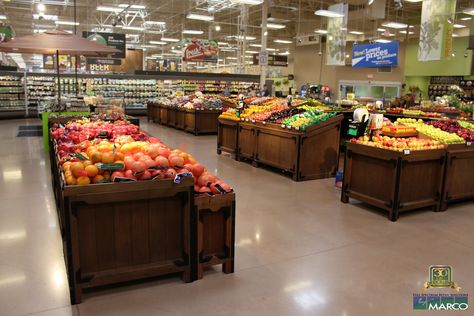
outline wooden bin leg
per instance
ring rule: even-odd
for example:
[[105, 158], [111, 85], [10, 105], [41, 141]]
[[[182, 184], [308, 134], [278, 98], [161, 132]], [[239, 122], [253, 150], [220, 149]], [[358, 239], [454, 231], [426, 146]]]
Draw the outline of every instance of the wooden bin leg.
[[349, 203], [349, 198], [346, 192], [348, 185], [346, 182], [348, 182], [350, 178], [350, 173], [351, 171], [348, 166], [349, 164], [348, 160], [349, 160], [351, 152], [348, 150], [345, 151], [344, 161], [343, 180], [343, 184], [341, 190], [341, 202], [344, 203]]
[[233, 273], [234, 271], [235, 244], [235, 215], [236, 205], [235, 201], [234, 201], [228, 217], [226, 221], [227, 237], [226, 243], [229, 250], [228, 258], [224, 262], [222, 267], [222, 271], [227, 274], [229, 273]]

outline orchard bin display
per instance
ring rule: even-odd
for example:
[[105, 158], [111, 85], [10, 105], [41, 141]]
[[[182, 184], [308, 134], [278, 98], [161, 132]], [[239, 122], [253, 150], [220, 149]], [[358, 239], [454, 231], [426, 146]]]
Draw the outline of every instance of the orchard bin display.
[[254, 166], [264, 165], [276, 168], [291, 175], [293, 180], [299, 181], [331, 177], [335, 175], [338, 164], [340, 130], [343, 116], [335, 113], [326, 113], [306, 105], [291, 107], [281, 103], [274, 103], [269, 105], [259, 106], [250, 106], [238, 115], [235, 109], [229, 109], [220, 116], [218, 122], [218, 139], [217, 150], [219, 154], [224, 151], [235, 155], [237, 160], [250, 160]]
[[189, 282], [202, 277], [203, 267], [222, 263], [225, 274], [233, 272], [234, 263], [235, 219], [235, 195], [229, 186], [210, 173], [191, 155], [177, 149], [172, 150], [156, 138], [150, 136], [134, 125], [121, 121], [111, 122], [85, 119], [68, 122], [63, 128], [55, 123], [51, 129], [51, 162], [53, 187], [57, 203], [72, 304], [80, 303], [83, 290], [104, 285], [174, 273], [180, 273], [183, 280]]
[[197, 93], [190, 95], [156, 99], [147, 104], [152, 108], [149, 112], [148, 119], [160, 124], [193, 133], [194, 135], [207, 134], [212, 134], [217, 133], [217, 117], [222, 113], [222, 101], [217, 97]]

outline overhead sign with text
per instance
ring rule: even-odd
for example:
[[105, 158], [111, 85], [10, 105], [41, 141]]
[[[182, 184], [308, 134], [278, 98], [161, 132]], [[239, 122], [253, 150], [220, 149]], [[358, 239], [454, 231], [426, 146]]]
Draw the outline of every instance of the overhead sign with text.
[[[284, 55], [267, 55], [266, 58], [266, 65], [270, 66], [274, 66], [287, 67], [288, 65], [288, 57]], [[261, 55], [259, 54], [254, 54], [253, 57], [253, 65], [262, 65], [260, 62]]]
[[213, 62], [218, 62], [218, 54], [219, 50], [217, 41], [213, 40], [205, 40], [193, 39], [187, 43], [184, 51], [184, 55], [183, 60], [186, 61], [192, 61]]
[[113, 33], [90, 32], [84, 31], [83, 33], [83, 37], [97, 42], [102, 44], [108, 46], [118, 49], [120, 52], [112, 55], [111, 58], [121, 59], [126, 57], [125, 51], [126, 47], [126, 39], [125, 34]]
[[352, 67], [381, 67], [398, 66], [398, 53], [399, 43], [396, 41], [392, 42], [386, 43], [379, 43], [363, 45], [359, 45], [353, 46], [352, 53]]

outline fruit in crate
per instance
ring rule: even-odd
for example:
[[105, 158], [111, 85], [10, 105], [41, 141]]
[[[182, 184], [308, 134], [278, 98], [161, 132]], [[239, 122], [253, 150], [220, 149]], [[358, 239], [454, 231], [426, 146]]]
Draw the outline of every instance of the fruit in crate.
[[237, 116], [236, 111], [236, 109], [232, 108], [227, 109], [229, 110], [223, 112], [223, 113], [219, 115], [219, 118], [231, 120], [238, 121], [241, 119]]
[[454, 120], [441, 120], [437, 121], [433, 121], [429, 122], [426, 123], [442, 130], [446, 132], [455, 134], [464, 139], [465, 141], [474, 142], [474, 131], [471, 130], [467, 128], [462, 127], [458, 121]]
[[419, 116], [424, 115], [424, 112], [420, 110], [408, 109], [403, 109], [403, 114], [406, 115]]
[[405, 109], [396, 107], [394, 108], [390, 108], [386, 109], [386, 113], [391, 114], [403, 114], [403, 110]]
[[297, 114], [283, 121], [283, 125], [287, 127], [291, 127], [301, 129], [303, 130], [309, 126], [321, 123], [332, 117], [336, 116], [336, 113], [324, 113], [318, 110], [310, 110], [312, 111], [307, 111], [303, 113]]
[[415, 127], [410, 126], [398, 125], [388, 125], [384, 124], [382, 128], [382, 133], [389, 136], [399, 137], [410, 136], [417, 136], [417, 132]]
[[459, 120], [461, 121], [458, 121], [461, 126], [470, 130], [474, 131], [474, 123], [472, 123], [465, 121]]
[[401, 124], [407, 126], [412, 126], [416, 128], [420, 132], [424, 134], [445, 144], [451, 144], [464, 143], [464, 139], [456, 134], [447, 132], [433, 126], [425, 124], [422, 119], [400, 118], [396, 120], [396, 124]]
[[407, 149], [413, 151], [424, 150], [437, 149], [441, 149], [446, 147], [440, 141], [428, 139], [424, 139], [415, 137], [404, 138], [400, 138], [385, 136], [374, 136], [371, 141], [368, 136], [362, 136], [357, 139], [355, 138], [351, 139], [350, 142], [369, 146], [379, 148], [396, 151], [402, 151]]
[[[146, 140], [137, 141], [126, 133], [132, 133], [136, 135], [145, 134], [136, 127], [130, 127], [125, 124], [119, 124], [120, 130], [106, 122], [96, 122], [92, 124], [83, 120], [82, 123], [74, 122], [69, 123], [64, 127], [57, 126], [52, 128], [51, 132], [57, 144], [58, 152], [66, 185], [84, 185], [126, 181], [140, 181], [151, 180], [158, 181], [165, 178], [172, 179], [176, 176], [187, 174], [194, 178], [196, 194], [224, 194], [232, 191], [231, 187], [208, 172], [202, 164], [198, 163], [193, 156], [178, 149], [172, 150], [156, 138], [147, 136]], [[76, 144], [70, 137], [62, 137], [65, 131], [77, 131], [87, 136], [85, 140]], [[109, 133], [104, 133], [99, 127], [103, 128]], [[96, 134], [96, 138], [90, 136]]]

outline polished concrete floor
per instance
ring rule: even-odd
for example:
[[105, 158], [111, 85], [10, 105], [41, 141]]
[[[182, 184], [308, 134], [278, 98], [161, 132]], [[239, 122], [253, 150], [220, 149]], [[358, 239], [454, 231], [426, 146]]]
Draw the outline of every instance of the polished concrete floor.
[[[453, 265], [454, 279], [474, 301], [474, 203], [468, 202], [453, 206], [445, 213], [434, 213], [428, 210], [402, 215], [397, 223], [388, 221], [385, 214], [356, 203], [344, 204], [339, 202], [340, 190], [334, 187], [334, 179], [295, 183], [287, 177], [216, 155], [216, 136], [195, 136], [143, 121], [143, 127], [173, 147], [181, 148], [193, 154], [213, 172], [233, 186], [237, 192], [236, 267], [234, 274], [224, 275], [217, 269], [206, 272], [205, 279], [186, 285], [176, 277], [155, 280], [87, 294], [82, 304], [70, 307], [67, 283], [47, 158], [43, 153], [42, 138], [15, 138], [19, 124], [40, 124], [38, 120], [0, 120], [0, 315], [207, 315], [322, 315], [326, 316], [381, 315], [426, 315], [430, 313], [412, 311], [412, 294], [421, 292], [422, 284], [428, 280], [428, 266], [435, 264]], [[470, 312], [449, 312], [449, 315], [474, 315]]]

